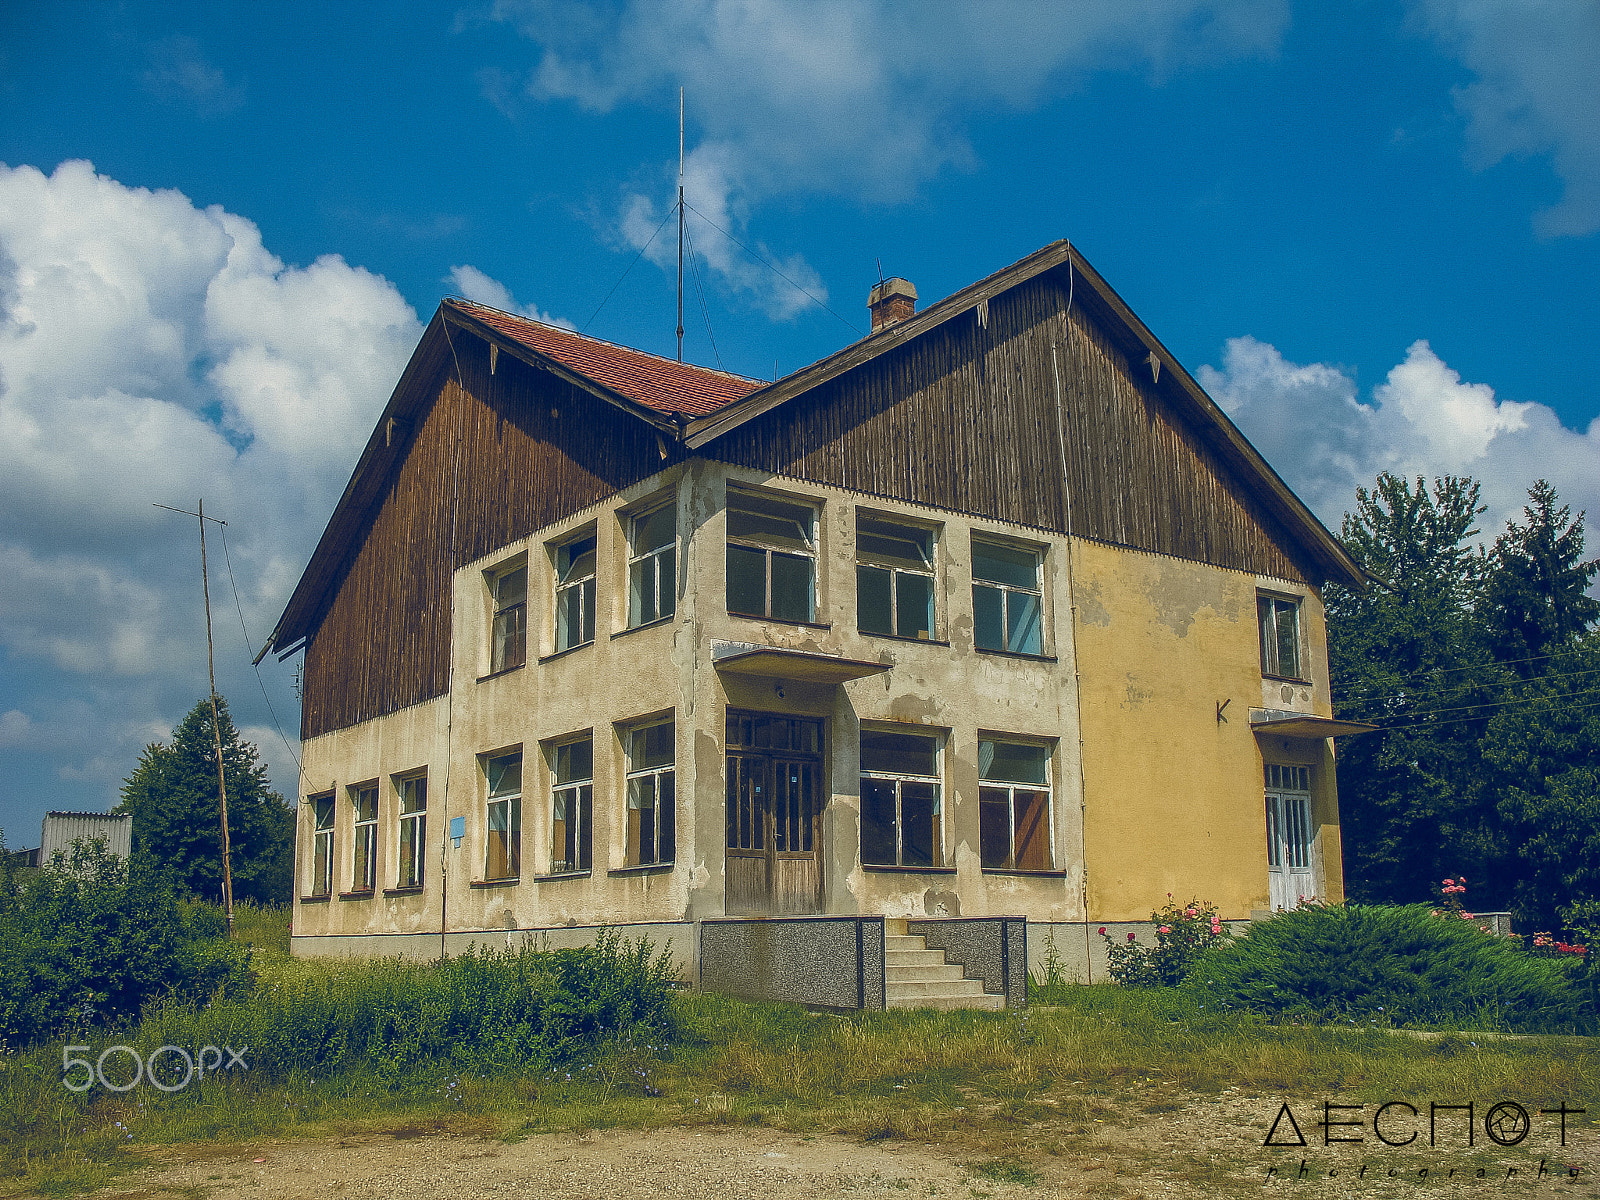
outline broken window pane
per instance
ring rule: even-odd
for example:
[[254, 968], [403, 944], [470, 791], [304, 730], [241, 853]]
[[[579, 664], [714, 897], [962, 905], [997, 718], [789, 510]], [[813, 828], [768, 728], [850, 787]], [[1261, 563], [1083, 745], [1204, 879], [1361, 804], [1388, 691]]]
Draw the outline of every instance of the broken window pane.
[[896, 830], [895, 825], [896, 789], [894, 780], [863, 779], [861, 786], [861, 862], [872, 865], [896, 865]]
[[808, 506], [787, 503], [763, 496], [730, 492], [728, 502], [728, 537], [794, 550], [809, 550], [813, 548], [814, 511]]
[[974, 638], [977, 648], [991, 650], [1003, 650], [1007, 648], [1004, 609], [1004, 593], [999, 589], [974, 583], [973, 592], [974, 620]]
[[676, 576], [675, 553], [675, 506], [669, 505], [634, 519], [629, 570], [629, 627], [648, 623], [672, 615], [675, 609]]
[[858, 628], [866, 632], [890, 635], [894, 634], [893, 605], [891, 590], [892, 574], [888, 569], [869, 566], [857, 566], [858, 588]]
[[980, 777], [985, 780], [1043, 784], [1047, 782], [1048, 751], [1044, 747], [1003, 741], [981, 740], [980, 745]]
[[1038, 586], [1037, 555], [1032, 552], [1004, 545], [973, 540], [973, 578], [1015, 587], [1036, 590]]
[[1047, 823], [1048, 799], [1047, 794], [1036, 791], [1017, 789], [1013, 792], [1015, 843], [1014, 861], [1018, 870], [1050, 870], [1050, 859], [1049, 832]]
[[775, 619], [798, 622], [810, 622], [814, 619], [813, 600], [813, 577], [814, 559], [774, 553], [771, 557], [772, 595], [770, 615]]
[[1007, 868], [1010, 864], [1010, 826], [1009, 793], [1007, 789], [981, 788], [979, 808], [981, 863], [986, 868]]
[[495, 581], [494, 589], [495, 613], [492, 635], [491, 674], [524, 665], [526, 653], [526, 567], [520, 567], [500, 575]]
[[933, 623], [933, 580], [931, 576], [900, 571], [895, 573], [896, 591], [896, 634], [901, 637], [926, 639], [931, 638]]
[[938, 831], [939, 802], [937, 784], [902, 780], [900, 787], [901, 820], [902, 834], [901, 863], [907, 866], [940, 866], [940, 849]]
[[1041, 648], [1040, 602], [1039, 596], [1019, 591], [1007, 592], [1007, 637], [1006, 648], [1013, 653], [1040, 654]]
[[868, 773], [901, 774], [932, 776], [937, 775], [937, 738], [930, 736], [910, 735], [862, 729], [861, 734], [861, 771]]

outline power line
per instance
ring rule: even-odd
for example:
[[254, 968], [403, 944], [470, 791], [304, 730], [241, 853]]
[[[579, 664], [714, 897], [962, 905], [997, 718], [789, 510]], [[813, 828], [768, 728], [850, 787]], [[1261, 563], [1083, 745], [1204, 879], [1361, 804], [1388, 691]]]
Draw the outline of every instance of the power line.
[[688, 244], [689, 260], [695, 283], [695, 287], [711, 346], [719, 369], [724, 369], [715, 341], [705, 297], [702, 278], [692, 240], [692, 236], [686, 228], [685, 233]]
[[[1342, 697], [1336, 698], [1336, 703], [1360, 710], [1375, 708], [1402, 697], [1402, 692], [1395, 691], [1372, 695], [1365, 699]], [[1526, 685], [1534, 680], [1513, 678], [1458, 685], [1463, 692], [1474, 686], [1489, 688], [1512, 688]], [[1430, 689], [1418, 689], [1404, 693], [1404, 698], [1417, 703], [1444, 697], [1446, 689], [1441, 687]], [[1568, 679], [1600, 673], [1600, 666], [1568, 672], [1554, 672], [1536, 677], [1537, 681]]]
[[579, 329], [580, 334], [586, 330], [623, 282], [642, 256], [674, 214], [670, 211], [639, 251], [594, 311]]
[[797, 290], [836, 318], [859, 336], [864, 332], [857, 326], [843, 317], [815, 295], [785, 274], [763, 256], [753, 250], [691, 205], [686, 207], [724, 236]]
[[[1492, 708], [1512, 708], [1547, 701], [1553, 701], [1600, 692], [1600, 687], [1591, 687], [1571, 692], [1539, 697], [1519, 697], [1512, 699], [1429, 709], [1420, 709], [1404, 714], [1404, 719], [1409, 721], [1413, 718], [1425, 717], [1440, 713], [1463, 712], [1475, 709]], [[1484, 719], [1497, 714], [1480, 714], [1480, 716], [1466, 719]]]
[[[1391, 726], [1384, 726], [1380, 732], [1399, 731], [1426, 725], [1431, 728], [1446, 725], [1465, 723], [1482, 719], [1478, 717], [1467, 717], [1441, 721], [1421, 721]], [[1565, 706], [1564, 711], [1580, 711], [1600, 707], [1600, 700], [1582, 704]], [[1538, 701], [1530, 701], [1523, 707], [1534, 708]]]
[[[253, 664], [256, 677], [266, 703], [274, 725], [291, 757], [295, 761], [299, 777], [303, 780], [303, 768], [300, 757], [296, 754], [281, 726], [259, 670], [259, 662]], [[225, 526], [223, 526], [222, 539], [226, 565], [247, 650], [254, 659], [253, 645], [247, 630], [237, 587], [231, 567], [231, 561], [228, 551]]]

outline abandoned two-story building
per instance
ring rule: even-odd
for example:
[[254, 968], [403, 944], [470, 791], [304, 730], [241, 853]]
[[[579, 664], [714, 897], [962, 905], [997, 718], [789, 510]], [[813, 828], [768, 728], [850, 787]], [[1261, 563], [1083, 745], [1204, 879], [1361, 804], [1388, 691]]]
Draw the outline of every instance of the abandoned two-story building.
[[[826, 975], [836, 942], [862, 1004], [883, 1004], [883, 953], [955, 943], [972, 919], [1027, 918], [1026, 957], [1014, 921], [998, 924], [1010, 979], [1049, 947], [1080, 978], [1096, 971], [1099, 924], [1140, 922], [1169, 895], [1214, 901], [1229, 920], [1343, 894], [1333, 746], [1321, 585], [1362, 581], [1346, 552], [1073, 246], [1059, 242], [920, 312], [903, 279], [873, 288], [871, 335], [772, 384], [678, 363], [459, 300], [444, 300], [417, 347], [268, 645], [283, 655], [304, 647], [304, 757], [293, 928], [295, 953], [433, 954], [533, 930], [562, 945], [610, 925], [671, 948], [687, 976], [774, 970], [762, 954], [806, 960], [783, 969]], [[828, 928], [835, 942], [782, 941], [795, 930]]]

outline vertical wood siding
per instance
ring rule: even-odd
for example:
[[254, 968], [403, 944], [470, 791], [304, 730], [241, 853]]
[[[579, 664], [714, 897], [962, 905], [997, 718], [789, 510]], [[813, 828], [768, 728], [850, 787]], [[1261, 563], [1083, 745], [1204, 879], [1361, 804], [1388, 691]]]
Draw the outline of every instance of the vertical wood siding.
[[[459, 332], [454, 335], [464, 389], [457, 387], [453, 360], [430, 389], [436, 400], [426, 406], [408, 446], [402, 448], [361, 530], [348, 567], [306, 647], [301, 736], [311, 738], [442, 695], [449, 685], [450, 583], [455, 568], [552, 524], [641, 480], [679, 458], [673, 446], [664, 460], [654, 431], [636, 419], [557, 378], [503, 354], [491, 378], [485, 343]], [[453, 461], [458, 428], [461, 442], [459, 474]], [[457, 512], [452, 549], [452, 510]]]
[[1055, 363], [1060, 370], [1072, 532], [1083, 537], [1290, 580], [1320, 582], [1320, 572], [1265, 507], [1251, 495], [1192, 423], [1157, 393], [1146, 366], [1133, 366], [1079, 304], [1067, 316], [1067, 294], [1054, 276], [1040, 276], [990, 301], [986, 328], [969, 313], [743, 425], [706, 445], [708, 457], [779, 474], [1061, 533], [1067, 528], [1055, 405]]

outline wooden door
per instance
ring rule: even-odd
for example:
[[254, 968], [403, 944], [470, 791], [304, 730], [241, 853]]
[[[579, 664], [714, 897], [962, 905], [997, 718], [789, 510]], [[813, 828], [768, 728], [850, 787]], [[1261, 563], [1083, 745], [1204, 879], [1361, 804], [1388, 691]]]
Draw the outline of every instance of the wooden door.
[[726, 910], [729, 915], [793, 915], [820, 912], [822, 783], [820, 722], [772, 715], [730, 713], [726, 774]]

